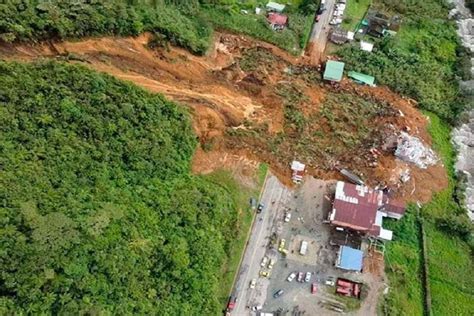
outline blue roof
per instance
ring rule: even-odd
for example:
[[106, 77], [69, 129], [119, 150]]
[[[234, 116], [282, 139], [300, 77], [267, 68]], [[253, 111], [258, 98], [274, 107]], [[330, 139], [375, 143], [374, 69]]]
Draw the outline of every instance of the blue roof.
[[359, 250], [351, 248], [347, 246], [342, 246], [340, 252], [340, 254], [338, 260], [337, 267], [343, 269], [356, 271], [360, 271], [362, 270], [363, 262], [363, 252]]

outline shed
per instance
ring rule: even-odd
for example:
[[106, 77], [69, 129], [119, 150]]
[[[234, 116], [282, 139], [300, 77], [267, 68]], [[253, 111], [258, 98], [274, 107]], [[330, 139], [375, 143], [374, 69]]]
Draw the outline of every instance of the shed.
[[346, 65], [342, 62], [329, 60], [330, 61], [327, 61], [323, 77], [324, 80], [334, 81], [337, 82], [341, 81], [343, 75], [344, 65]]
[[282, 13], [285, 8], [285, 5], [281, 4], [271, 1], [269, 1], [266, 6], [266, 8], [268, 11], [272, 11], [280, 13]]
[[363, 266], [363, 251], [346, 246], [341, 246], [339, 251], [338, 258], [336, 263], [336, 267], [346, 270], [355, 271], [361, 271]]
[[372, 76], [357, 72], [353, 71], [349, 71], [347, 76], [355, 80], [356, 82], [364, 84], [371, 86], [375, 86], [374, 81], [375, 83], [375, 78]]

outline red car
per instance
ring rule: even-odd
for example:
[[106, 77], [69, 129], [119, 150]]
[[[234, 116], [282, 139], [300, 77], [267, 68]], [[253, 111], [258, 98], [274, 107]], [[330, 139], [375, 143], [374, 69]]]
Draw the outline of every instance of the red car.
[[311, 288], [311, 293], [314, 294], [316, 293], [317, 289], [317, 285], [316, 283], [312, 283]]

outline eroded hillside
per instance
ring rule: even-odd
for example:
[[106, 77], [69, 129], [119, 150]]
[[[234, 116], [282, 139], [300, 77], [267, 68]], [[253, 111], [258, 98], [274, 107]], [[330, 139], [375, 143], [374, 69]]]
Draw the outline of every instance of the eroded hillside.
[[[433, 192], [441, 190], [447, 185], [446, 173], [441, 163], [423, 170], [396, 159], [393, 154], [396, 137], [401, 130], [421, 138], [427, 144], [432, 143], [426, 130], [428, 119], [414, 108], [416, 102], [401, 97], [384, 87], [364, 87], [345, 81], [335, 87], [322, 82], [319, 69], [306, 65], [305, 60], [295, 58], [270, 45], [240, 36], [225, 34], [217, 34], [213, 50], [207, 56], [198, 57], [175, 47], [149, 48], [150, 35], [146, 34], [136, 38], [106, 38], [30, 46], [4, 46], [0, 48], [0, 55], [6, 59], [34, 60], [41, 58], [57, 58], [84, 65], [134, 83], [151, 91], [160, 93], [189, 107], [193, 116], [193, 125], [201, 144], [194, 157], [193, 170], [198, 173], [206, 173], [221, 167], [239, 168], [243, 175], [256, 165], [252, 161], [265, 161], [288, 183], [288, 164], [295, 158], [308, 164], [310, 173], [321, 178], [338, 177], [337, 168], [348, 168], [362, 175], [371, 184], [389, 184], [403, 200], [428, 201]], [[410, 168], [410, 180], [401, 186], [400, 174]]]

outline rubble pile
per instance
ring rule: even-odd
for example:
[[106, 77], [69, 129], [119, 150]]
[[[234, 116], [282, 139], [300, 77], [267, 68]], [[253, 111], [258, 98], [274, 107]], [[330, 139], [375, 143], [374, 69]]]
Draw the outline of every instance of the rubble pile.
[[425, 146], [419, 138], [410, 135], [402, 131], [398, 138], [397, 147], [395, 151], [395, 156], [402, 160], [413, 163], [420, 168], [425, 169], [429, 166], [436, 164], [438, 159], [434, 151], [430, 148]]

